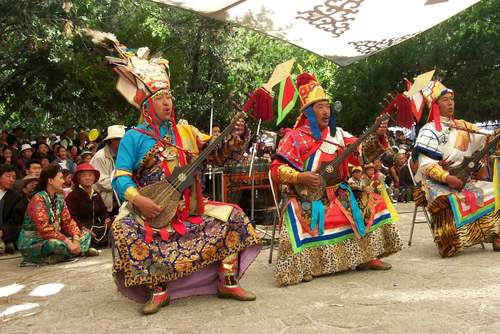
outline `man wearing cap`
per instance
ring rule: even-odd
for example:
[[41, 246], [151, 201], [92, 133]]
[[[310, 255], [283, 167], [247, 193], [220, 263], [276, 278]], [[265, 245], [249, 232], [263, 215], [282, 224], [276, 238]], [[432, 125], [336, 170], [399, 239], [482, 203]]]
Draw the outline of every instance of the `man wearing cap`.
[[[448, 168], [460, 166], [465, 157], [469, 157], [484, 147], [488, 139], [488, 135], [479, 132], [477, 126], [464, 120], [456, 119], [455, 112], [454, 91], [445, 87], [440, 81], [431, 81], [422, 92], [429, 108], [432, 121], [423, 126], [418, 134], [414, 153], [418, 154], [418, 167], [415, 177], [416, 181], [421, 183], [427, 202], [427, 208], [432, 217], [432, 228], [434, 235], [434, 240], [442, 257], [450, 257], [461, 251], [466, 247], [483, 242], [492, 242], [494, 251], [500, 251], [500, 209], [495, 207], [495, 198], [499, 198], [499, 189], [494, 187], [492, 182], [481, 180], [485, 168], [481, 169], [471, 180], [464, 184], [462, 180], [449, 173]], [[499, 153], [500, 145], [496, 145]]]
[[105, 205], [102, 199], [102, 195], [92, 187], [99, 178], [100, 174], [90, 163], [81, 163], [77, 168], [72, 178], [73, 184], [73, 189], [65, 199], [67, 205], [72, 217], [76, 222], [81, 230], [88, 230], [92, 235], [92, 245], [105, 245], [108, 241], [108, 229], [111, 225], [111, 221]]
[[18, 164], [21, 169], [23, 174], [26, 174], [26, 167], [27, 169], [26, 163], [32, 158], [34, 151], [34, 150], [31, 145], [26, 143], [27, 144], [22, 144], [20, 151], [20, 157], [18, 160]]
[[125, 126], [121, 125], [113, 125], [108, 127], [107, 135], [104, 139], [105, 146], [101, 149], [97, 151], [90, 161], [91, 165], [99, 171], [100, 175], [99, 180], [94, 185], [94, 189], [100, 193], [109, 213], [113, 212], [113, 208], [115, 208], [114, 214], [117, 214], [118, 205], [112, 187], [112, 176], [115, 169], [115, 161], [121, 139], [125, 133]]
[[[348, 270], [354, 267], [360, 270], [387, 270], [391, 268], [390, 264], [382, 262], [378, 259], [401, 250], [402, 245], [398, 231], [392, 220], [391, 214], [381, 196], [373, 193], [366, 193], [366, 201], [358, 201], [347, 181], [349, 164], [360, 165], [359, 152], [355, 150], [340, 163], [338, 170], [341, 182], [337, 184], [328, 184], [317, 199], [306, 198], [297, 190], [296, 186], [304, 186], [314, 193], [321, 185], [321, 177], [317, 172], [322, 164], [333, 160], [347, 147], [357, 139], [341, 128], [335, 126], [335, 119], [331, 110], [328, 96], [312, 74], [302, 73], [297, 78], [297, 85], [302, 111], [293, 129], [288, 129], [279, 144], [271, 169], [273, 180], [280, 184], [286, 184], [288, 191], [283, 212], [276, 273], [278, 284], [283, 286], [309, 281], [315, 277]], [[377, 131], [378, 136], [384, 136], [387, 130], [387, 124], [382, 124]]]

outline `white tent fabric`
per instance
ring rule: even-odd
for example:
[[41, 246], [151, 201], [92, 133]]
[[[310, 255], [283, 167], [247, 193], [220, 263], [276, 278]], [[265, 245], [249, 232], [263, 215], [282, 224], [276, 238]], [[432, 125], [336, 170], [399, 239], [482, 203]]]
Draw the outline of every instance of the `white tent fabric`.
[[296, 45], [331, 60], [340, 65], [347, 65], [389, 47], [397, 44], [447, 19], [474, 4], [480, 0], [285, 0], [152, 0], [169, 6], [187, 9], [218, 20], [227, 21], [255, 30]]

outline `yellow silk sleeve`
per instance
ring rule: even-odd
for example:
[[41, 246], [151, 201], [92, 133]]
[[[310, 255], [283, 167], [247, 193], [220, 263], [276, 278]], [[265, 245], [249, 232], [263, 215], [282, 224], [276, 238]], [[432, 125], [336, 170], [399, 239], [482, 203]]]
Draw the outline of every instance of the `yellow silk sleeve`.
[[127, 201], [131, 203], [133, 203], [134, 200], [139, 193], [137, 188], [136, 188], [132, 186], [128, 188], [127, 188], [126, 192], [125, 190], [124, 196]]
[[442, 166], [438, 164], [432, 164], [425, 170], [425, 174], [430, 178], [440, 182], [442, 183], [446, 183], [446, 179], [449, 174], [449, 172], [445, 170], [444, 170]]
[[297, 183], [298, 175], [301, 173], [299, 172], [293, 168], [287, 165], [282, 165], [278, 167], [278, 174], [280, 182], [284, 183], [295, 184]]

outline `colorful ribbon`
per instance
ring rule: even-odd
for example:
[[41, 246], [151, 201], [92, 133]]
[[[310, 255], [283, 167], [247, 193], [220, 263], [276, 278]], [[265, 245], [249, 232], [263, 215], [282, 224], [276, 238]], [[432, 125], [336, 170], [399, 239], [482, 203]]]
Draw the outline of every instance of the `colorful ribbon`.
[[314, 230], [318, 227], [318, 234], [323, 236], [324, 232], [324, 209], [323, 204], [320, 200], [316, 200], [311, 202], [311, 229]]
[[340, 183], [340, 189], [346, 190], [349, 194], [349, 201], [351, 209], [351, 212], [357, 229], [360, 236], [364, 237], [366, 230], [363, 217], [360, 209], [356, 199], [351, 189], [348, 185], [347, 183], [343, 182], [344, 183]]

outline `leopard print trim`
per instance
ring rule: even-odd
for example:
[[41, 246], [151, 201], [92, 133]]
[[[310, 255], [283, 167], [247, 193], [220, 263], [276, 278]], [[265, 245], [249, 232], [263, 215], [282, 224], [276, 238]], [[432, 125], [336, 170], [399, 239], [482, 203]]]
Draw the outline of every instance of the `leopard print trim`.
[[253, 236], [246, 239], [244, 243], [239, 243], [237, 247], [225, 250], [209, 260], [203, 262], [181, 273], [176, 273], [164, 275], [158, 275], [146, 277], [134, 277], [132, 273], [131, 266], [126, 256], [127, 252], [128, 252], [124, 235], [120, 225], [122, 221], [115, 221], [112, 226], [113, 235], [115, 239], [115, 246], [118, 251], [118, 255], [115, 259], [112, 269], [113, 275], [122, 270], [124, 274], [124, 282], [126, 287], [131, 287], [137, 285], [155, 285], [179, 279], [180, 278], [188, 276], [197, 271], [213, 263], [221, 261], [232, 254], [239, 253], [250, 246], [261, 244], [261, 241], [256, 232], [254, 231]]
[[275, 270], [275, 278], [280, 286], [292, 285], [300, 283], [306, 276], [320, 276], [350, 270], [363, 263], [365, 263], [375, 258], [381, 258], [397, 252], [402, 249], [402, 242], [400, 238], [398, 230], [395, 225], [392, 223], [380, 227], [374, 231], [370, 232], [361, 239], [348, 239], [341, 243], [337, 244], [306, 249], [299, 253], [294, 254], [292, 248], [287, 230], [284, 223], [281, 230], [278, 254], [278, 258]]

